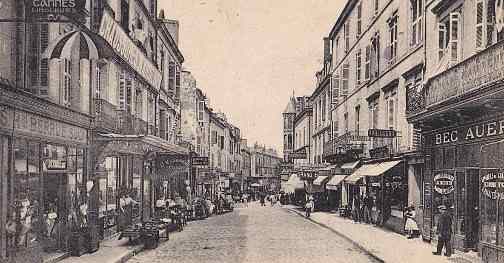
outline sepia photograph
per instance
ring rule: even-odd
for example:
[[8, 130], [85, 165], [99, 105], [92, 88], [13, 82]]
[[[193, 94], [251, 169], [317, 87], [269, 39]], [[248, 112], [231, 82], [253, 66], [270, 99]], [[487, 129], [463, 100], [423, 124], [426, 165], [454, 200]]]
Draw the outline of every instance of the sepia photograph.
[[0, 0], [0, 263], [409, 263], [504, 263], [504, 0]]

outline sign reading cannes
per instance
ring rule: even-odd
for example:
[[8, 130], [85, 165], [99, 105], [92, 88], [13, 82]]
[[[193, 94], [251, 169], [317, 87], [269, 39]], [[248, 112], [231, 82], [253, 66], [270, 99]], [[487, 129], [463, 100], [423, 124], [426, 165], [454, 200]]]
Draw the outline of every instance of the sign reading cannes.
[[192, 164], [195, 165], [200, 165], [204, 166], [209, 164], [209, 158], [207, 157], [192, 157]]
[[82, 14], [85, 8], [86, 0], [26, 0], [26, 13], [28, 17], [38, 17], [50, 15], [56, 15], [73, 16], [77, 15]]

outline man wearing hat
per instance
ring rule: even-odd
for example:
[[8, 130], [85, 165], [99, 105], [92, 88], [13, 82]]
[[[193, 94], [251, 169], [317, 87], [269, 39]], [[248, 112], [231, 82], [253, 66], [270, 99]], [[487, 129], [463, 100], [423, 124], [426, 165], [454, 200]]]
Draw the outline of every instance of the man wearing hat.
[[446, 249], [445, 256], [450, 257], [452, 253], [451, 242], [452, 224], [452, 220], [451, 216], [447, 211], [447, 207], [441, 204], [438, 208], [441, 214], [437, 226], [438, 242], [437, 247], [437, 251], [432, 253], [435, 255], [440, 255], [444, 246]]

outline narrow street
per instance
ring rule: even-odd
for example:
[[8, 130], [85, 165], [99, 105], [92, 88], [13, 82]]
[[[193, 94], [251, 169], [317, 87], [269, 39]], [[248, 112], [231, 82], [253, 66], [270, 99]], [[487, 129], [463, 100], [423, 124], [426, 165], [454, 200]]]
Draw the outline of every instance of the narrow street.
[[375, 261], [355, 246], [339, 236], [283, 208], [277, 207], [261, 207], [256, 203], [251, 203], [248, 208], [238, 208], [233, 212], [218, 216], [213, 216], [205, 220], [191, 222], [183, 232], [173, 234], [168, 242], [161, 243], [157, 249], [143, 252], [128, 261], [133, 263], [180, 262], [331, 262], [350, 262], [354, 263]]

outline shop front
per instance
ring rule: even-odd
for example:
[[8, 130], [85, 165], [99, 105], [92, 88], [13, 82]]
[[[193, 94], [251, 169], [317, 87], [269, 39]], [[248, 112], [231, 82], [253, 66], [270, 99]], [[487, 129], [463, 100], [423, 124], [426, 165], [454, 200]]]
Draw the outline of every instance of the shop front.
[[403, 232], [404, 221], [403, 212], [407, 205], [408, 199], [408, 182], [407, 177], [404, 172], [404, 164], [402, 160], [389, 160], [379, 162], [364, 164], [358, 169], [344, 180], [347, 184], [348, 200], [353, 205], [355, 198], [360, 198], [360, 202], [365, 203], [370, 207], [371, 217], [372, 221], [378, 225], [381, 225], [399, 233]]
[[[93, 203], [92, 209], [97, 212], [98, 216], [97, 220], [99, 236], [102, 239], [121, 231], [134, 224], [148, 220], [153, 216], [156, 200], [165, 200], [185, 194], [185, 184], [189, 167], [186, 148], [170, 144], [160, 138], [148, 135], [95, 134], [93, 148], [95, 155], [95, 165], [94, 182], [96, 186], [95, 190], [97, 201]], [[185, 156], [182, 164], [174, 162], [168, 162], [164, 156], [180, 156]], [[173, 176], [174, 171], [179, 171], [181, 165], [184, 171], [184, 175]]]
[[88, 204], [92, 182], [88, 180], [88, 134], [91, 123], [89, 116], [75, 112], [8, 87], [0, 87], [0, 233], [2, 237], [0, 241], [0, 262], [31, 262], [35, 259], [41, 260], [69, 253], [76, 239], [82, 238], [88, 227]]
[[424, 213], [428, 220], [424, 220], [424, 231], [431, 235], [432, 239], [436, 241], [436, 229], [439, 216], [438, 206], [443, 205], [449, 208], [452, 218], [453, 235], [452, 240], [454, 247], [460, 250], [479, 249], [481, 255], [484, 262], [502, 262], [504, 258], [504, 212], [502, 203], [504, 192], [503, 162], [504, 116], [500, 114], [493, 114], [472, 122], [466, 122], [459, 126], [453, 126], [425, 132], [425, 144], [426, 154], [425, 158], [424, 189], [425, 202], [429, 204], [430, 209]]

